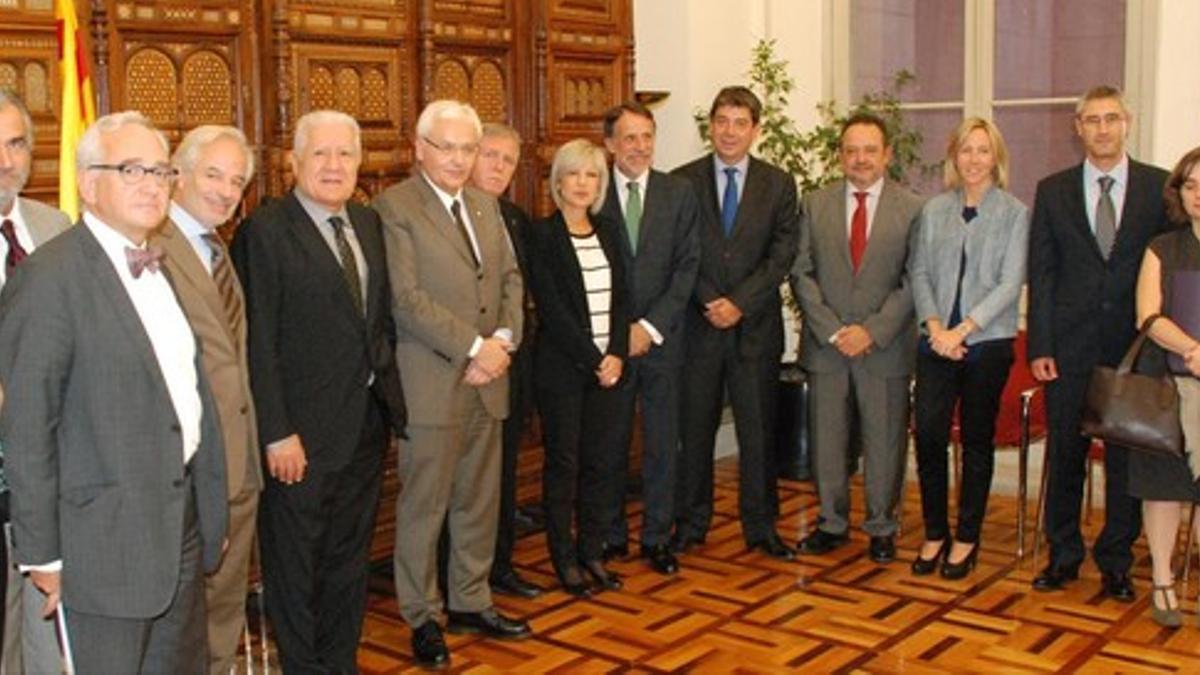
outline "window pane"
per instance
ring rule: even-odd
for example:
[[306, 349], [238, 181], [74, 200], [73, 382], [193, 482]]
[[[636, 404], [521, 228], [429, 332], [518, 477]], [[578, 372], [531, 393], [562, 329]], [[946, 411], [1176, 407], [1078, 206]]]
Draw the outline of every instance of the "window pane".
[[906, 122], [922, 133], [921, 164], [928, 166], [928, 171], [922, 172], [920, 167], [913, 167], [908, 171], [907, 180], [910, 188], [926, 196], [933, 196], [944, 189], [942, 178], [942, 162], [949, 137], [962, 120], [963, 113], [961, 108], [940, 110], [904, 110]]
[[1082, 153], [1073, 128], [1074, 108], [1073, 103], [1049, 106], [1026, 106], [995, 109], [995, 122], [1004, 136], [1010, 157], [1009, 190], [1032, 209], [1037, 182], [1048, 175], [1081, 161]]
[[1125, 0], [1056, 0], [1052, 2], [1032, 2], [1028, 0], [996, 0], [995, 11], [996, 58], [994, 99], [1077, 96], [1093, 85], [1108, 83], [1122, 88], [1124, 72]]
[[896, 72], [907, 68], [917, 78], [902, 89], [900, 98], [904, 101], [959, 101], [963, 100], [964, 8], [962, 0], [853, 0], [851, 12], [852, 97], [856, 102], [865, 94], [891, 89]]

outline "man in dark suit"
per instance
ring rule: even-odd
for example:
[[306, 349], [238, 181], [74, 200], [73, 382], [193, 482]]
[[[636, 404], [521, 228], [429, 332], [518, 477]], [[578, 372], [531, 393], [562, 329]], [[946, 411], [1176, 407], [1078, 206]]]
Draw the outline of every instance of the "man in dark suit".
[[206, 125], [191, 130], [182, 140], [172, 159], [178, 175], [167, 222], [150, 238], [150, 244], [161, 248], [181, 305], [199, 339], [204, 368], [213, 391], [225, 447], [229, 506], [228, 545], [218, 569], [206, 577], [206, 598], [208, 614], [209, 672], [213, 675], [227, 674], [233, 665], [245, 622], [245, 605], [258, 502], [262, 483], [257, 433], [246, 352], [246, 323], [242, 290], [227, 249], [216, 229], [230, 220], [253, 173], [253, 157], [242, 132], [234, 127]]
[[166, 138], [137, 112], [104, 116], [85, 132], [77, 151], [78, 186], [85, 211], [81, 223], [37, 250], [6, 284], [0, 300], [0, 383], [7, 394], [0, 420], [7, 475], [12, 487], [12, 518], [17, 559], [46, 597], [46, 614], [63, 604], [74, 662], [88, 672], [201, 672], [207, 668], [203, 574], [218, 564], [227, 528], [224, 455], [214, 405], [200, 362], [196, 340], [155, 251], [146, 247], [146, 238], [165, 218], [173, 170], [168, 163]]
[[249, 366], [260, 439], [269, 475], [260, 504], [259, 532], [266, 603], [285, 672], [356, 672], [356, 652], [366, 605], [368, 554], [390, 429], [403, 434], [406, 412], [392, 347], [387, 267], [378, 217], [373, 210], [351, 202], [362, 154], [358, 123], [346, 114], [326, 110], [307, 113], [297, 122], [292, 158], [296, 188], [283, 198], [260, 205], [238, 229], [231, 254], [244, 287], [249, 328]]
[[[6, 91], [0, 91], [0, 236], [0, 257], [5, 262], [0, 268], [0, 287], [28, 254], [68, 228], [70, 223], [66, 214], [40, 202], [20, 197], [30, 175], [34, 138], [32, 120], [23, 102]], [[13, 560], [10, 539], [7, 535], [9, 518], [8, 498], [0, 461], [0, 520], [3, 524], [4, 540], [0, 548], [0, 558], [5, 574], [0, 574], [0, 599], [4, 604], [3, 624], [0, 628], [0, 671], [10, 673], [54, 671], [61, 662], [52, 621], [41, 617], [42, 602], [40, 593], [25, 575], [20, 574]]]
[[782, 310], [779, 290], [796, 254], [799, 226], [795, 180], [788, 173], [748, 155], [760, 129], [761, 103], [749, 88], [734, 86], [721, 90], [713, 102], [709, 117], [713, 152], [674, 171], [691, 182], [699, 201], [700, 269], [685, 320], [685, 363], [681, 425], [681, 453], [677, 486], [674, 545], [677, 552], [704, 541], [713, 513], [713, 452], [725, 392], [732, 404], [739, 455], [739, 509], [743, 536], [749, 546], [777, 558], [792, 559], [795, 552], [780, 541], [775, 529], [778, 507], [775, 466], [771, 458], [775, 446], [774, 429], [779, 367], [783, 344]]
[[640, 398], [643, 424], [642, 489], [644, 507], [641, 534], [641, 554], [659, 574], [674, 574], [679, 566], [668, 545], [674, 521], [676, 471], [678, 462], [680, 387], [684, 354], [684, 317], [699, 266], [698, 205], [690, 182], [652, 169], [656, 124], [651, 111], [637, 102], [626, 102], [607, 111], [604, 120], [605, 145], [613, 158], [612, 177], [602, 211], [615, 223], [624, 223], [620, 240], [631, 297], [631, 322], [629, 326], [629, 358], [622, 387], [624, 409], [619, 419], [626, 440], [611, 473], [614, 477], [610, 499], [620, 506], [609, 510], [618, 518], [608, 529], [608, 553], [626, 553], [627, 526], [623, 507], [628, 463], [628, 447], [632, 436], [636, 404]]
[[[492, 592], [527, 598], [537, 597], [543, 589], [522, 578], [513, 567], [512, 558], [515, 537], [517, 468], [520, 445], [532, 407], [532, 371], [533, 307], [526, 283], [523, 301], [523, 338], [513, 354], [509, 372], [509, 416], [503, 421], [499, 518], [494, 556], [489, 581]], [[524, 281], [527, 268], [525, 239], [530, 223], [528, 215], [505, 196], [520, 159], [521, 137], [511, 126], [485, 122], [470, 180], [471, 185], [497, 198], [506, 228]]]
[[801, 359], [811, 384], [809, 418], [813, 431], [813, 461], [821, 508], [818, 528], [800, 542], [801, 554], [825, 554], [848, 541], [850, 495], [848, 470], [851, 418], [857, 412], [863, 440], [866, 516], [862, 527], [869, 536], [869, 558], [884, 565], [895, 559], [896, 507], [900, 496], [906, 455], [909, 381], [916, 348], [916, 329], [912, 296], [906, 273], [910, 233], [922, 207], [920, 198], [885, 177], [892, 153], [885, 123], [872, 114], [850, 116], [841, 129], [839, 157], [846, 178], [805, 196], [799, 252], [792, 273], [791, 286], [804, 314]]
[[413, 631], [412, 646], [416, 662], [427, 667], [445, 667], [450, 658], [437, 621], [443, 605], [436, 579], [436, 543], [444, 521], [448, 521], [450, 544], [448, 571], [448, 630], [457, 633], [481, 633], [493, 638], [518, 639], [530, 636], [528, 624], [500, 615], [493, 606], [488, 580], [494, 551], [500, 488], [501, 422], [509, 413], [508, 382], [509, 354], [521, 342], [523, 287], [520, 271], [495, 198], [467, 185], [483, 130], [474, 108], [456, 101], [440, 100], [428, 104], [418, 119], [415, 136], [416, 169], [410, 178], [385, 190], [373, 202], [383, 220], [393, 295], [392, 307], [398, 333], [397, 358], [404, 363], [404, 388], [420, 394], [412, 398], [409, 439], [401, 445], [394, 575], [401, 614]]
[[[1120, 90], [1103, 85], [1087, 91], [1076, 106], [1075, 127], [1087, 153], [1084, 162], [1038, 182], [1029, 241], [1029, 356], [1034, 377], [1046, 384], [1048, 425], [1048, 477], [1044, 525], [1050, 548], [1049, 564], [1033, 581], [1034, 590], [1055, 591], [1076, 578], [1085, 553], [1079, 522], [1086, 458], [1091, 440], [1080, 434], [1080, 420], [1089, 378], [1094, 365], [1116, 366], [1135, 336], [1135, 287], [1140, 264], [1148, 241], [1168, 227], [1162, 194], [1167, 178], [1166, 171], [1129, 159], [1124, 149], [1131, 119]], [[1131, 548], [1141, 528], [1140, 502], [1127, 494], [1127, 448], [1105, 444], [1105, 525], [1093, 547], [1093, 555], [1103, 575], [1103, 593], [1119, 601], [1133, 601], [1134, 591], [1129, 572], [1133, 559]]]

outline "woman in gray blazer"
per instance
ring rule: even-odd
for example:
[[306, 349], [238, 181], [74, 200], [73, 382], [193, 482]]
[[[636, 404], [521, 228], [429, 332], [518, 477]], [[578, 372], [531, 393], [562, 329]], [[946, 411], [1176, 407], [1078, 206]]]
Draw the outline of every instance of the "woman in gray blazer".
[[[1007, 151], [999, 130], [988, 120], [969, 118], [951, 136], [943, 169], [948, 189], [926, 203], [918, 220], [909, 272], [921, 335], [917, 359], [915, 398], [915, 418], [918, 471], [926, 533], [925, 541], [911, 568], [915, 575], [931, 574], [941, 561], [941, 576], [959, 580], [972, 570], [978, 553], [980, 532], [993, 473], [995, 421], [1013, 357], [1013, 341], [1018, 329], [1018, 304], [1025, 271], [1029, 227], [1027, 207], [1004, 189], [1007, 182]], [[948, 513], [947, 445], [956, 403], [959, 410], [960, 434], [964, 453], [957, 529], [951, 541]]]

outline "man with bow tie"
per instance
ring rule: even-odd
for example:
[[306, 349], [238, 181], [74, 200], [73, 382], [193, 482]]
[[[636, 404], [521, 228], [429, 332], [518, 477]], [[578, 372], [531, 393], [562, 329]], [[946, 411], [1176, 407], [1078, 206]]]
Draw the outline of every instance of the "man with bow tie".
[[200, 672], [206, 669], [204, 574], [218, 564], [225, 538], [227, 513], [224, 452], [213, 402], [193, 332], [159, 261], [162, 253], [145, 245], [149, 235], [166, 217], [170, 183], [176, 173], [168, 162], [167, 140], [141, 113], [127, 112], [103, 116], [82, 136], [76, 160], [83, 214], [80, 224], [38, 249], [16, 271], [0, 295], [0, 382], [6, 394], [0, 425], [11, 497], [15, 558], [46, 597], [45, 612], [64, 611], [75, 667], [91, 672]]

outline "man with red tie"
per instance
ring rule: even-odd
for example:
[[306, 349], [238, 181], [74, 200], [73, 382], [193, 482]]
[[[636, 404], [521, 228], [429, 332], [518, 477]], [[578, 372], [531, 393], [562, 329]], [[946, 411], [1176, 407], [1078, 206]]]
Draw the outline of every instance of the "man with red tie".
[[920, 198], [884, 177], [892, 154], [885, 122], [871, 114], [855, 114], [842, 125], [839, 159], [846, 178], [804, 198], [799, 252], [792, 271], [791, 285], [804, 314], [801, 360], [810, 380], [809, 417], [813, 424], [814, 466], [821, 507], [818, 528], [799, 543], [801, 554], [826, 554], [849, 541], [849, 477], [846, 462], [852, 406], [857, 409], [863, 443], [866, 517], [862, 527], [870, 538], [870, 559], [883, 565], [895, 559], [896, 507], [903, 478], [908, 414], [908, 384], [915, 353], [916, 338], [913, 301], [906, 275], [909, 233], [922, 205]]
[[[21, 100], [0, 89], [0, 236], [0, 257], [5, 262], [0, 268], [0, 289], [12, 275], [17, 267], [33, 250], [69, 227], [70, 223], [65, 213], [39, 202], [19, 196], [30, 176], [34, 137], [33, 127], [29, 112]], [[1, 632], [3, 646], [0, 650], [0, 671], [12, 673], [29, 672], [45, 672], [58, 668], [60, 660], [52, 622], [41, 616], [43, 599], [26, 575], [21, 575], [16, 566], [7, 564], [12, 558], [6, 536], [0, 547], [5, 574], [0, 574], [0, 596], [4, 602], [4, 617]], [[0, 521], [7, 526], [9, 519], [7, 486], [0, 479]]]

